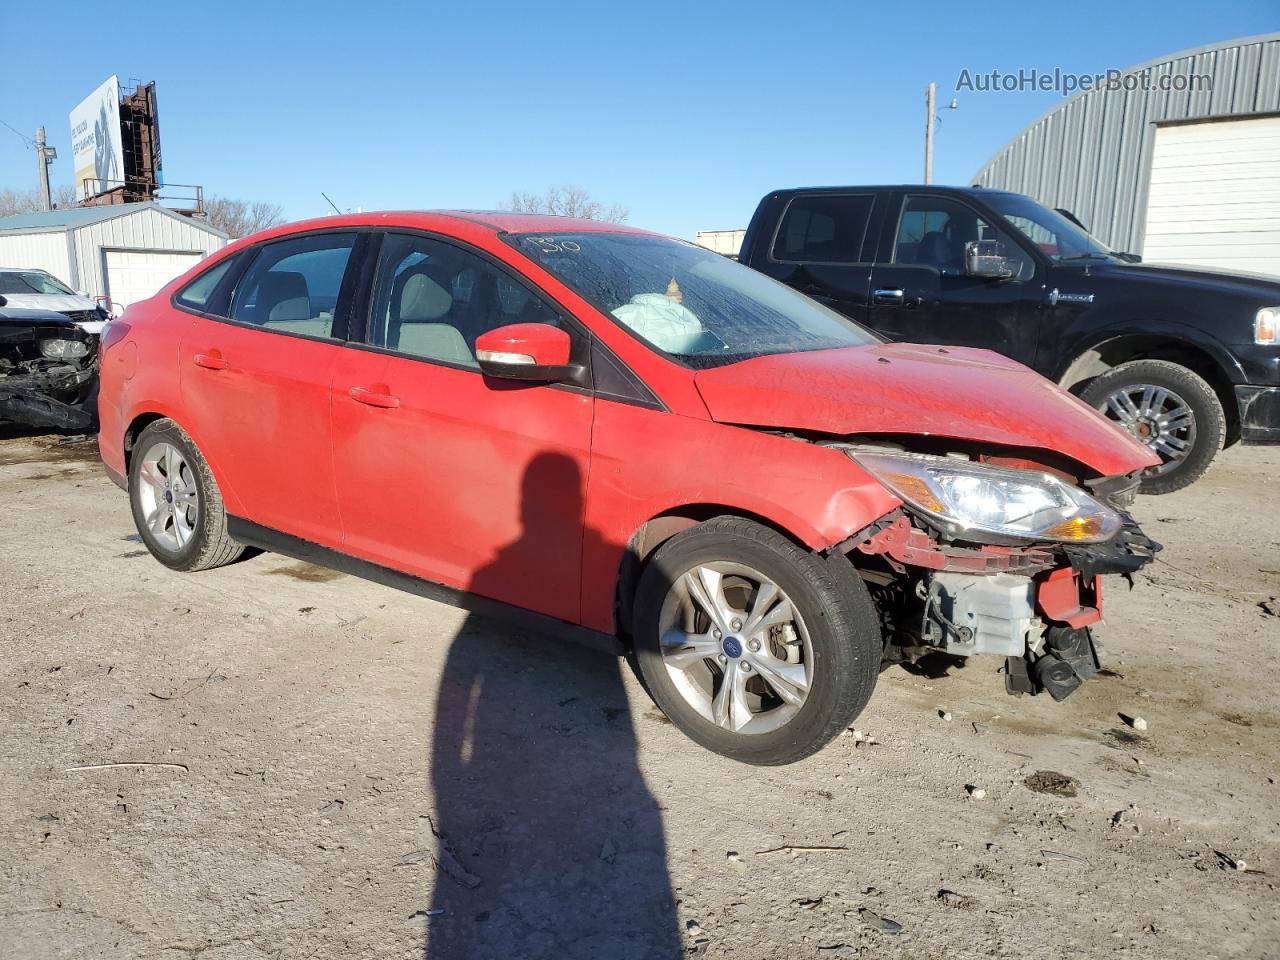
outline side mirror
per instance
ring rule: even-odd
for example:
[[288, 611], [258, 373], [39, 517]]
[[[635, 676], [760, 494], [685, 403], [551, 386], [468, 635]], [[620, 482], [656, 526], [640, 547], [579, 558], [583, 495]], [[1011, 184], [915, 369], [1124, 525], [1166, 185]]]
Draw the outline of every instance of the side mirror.
[[476, 342], [476, 357], [482, 373], [490, 377], [539, 383], [580, 382], [584, 372], [583, 366], [570, 363], [571, 340], [567, 332], [557, 327], [540, 323], [518, 323], [497, 328], [480, 335]]
[[967, 243], [965, 249], [965, 274], [972, 277], [999, 280], [1007, 280], [1013, 278], [1017, 272], [1016, 263], [1006, 255], [1004, 243], [996, 240], [980, 240]]
[[7, 298], [0, 294], [0, 307], [4, 307], [7, 303]]

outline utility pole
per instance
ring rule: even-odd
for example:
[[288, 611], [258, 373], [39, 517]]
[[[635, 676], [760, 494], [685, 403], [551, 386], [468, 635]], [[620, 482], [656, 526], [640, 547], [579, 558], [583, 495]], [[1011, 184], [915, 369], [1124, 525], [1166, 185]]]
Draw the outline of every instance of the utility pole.
[[56, 148], [46, 147], [45, 134], [45, 127], [39, 126], [36, 132], [36, 151], [38, 163], [39, 184], [41, 209], [46, 212], [52, 209], [48, 170], [48, 166], [56, 156]]
[[927, 87], [926, 100], [926, 120], [924, 174], [924, 184], [929, 185], [932, 179], [933, 149], [935, 114], [936, 83], [930, 82]]

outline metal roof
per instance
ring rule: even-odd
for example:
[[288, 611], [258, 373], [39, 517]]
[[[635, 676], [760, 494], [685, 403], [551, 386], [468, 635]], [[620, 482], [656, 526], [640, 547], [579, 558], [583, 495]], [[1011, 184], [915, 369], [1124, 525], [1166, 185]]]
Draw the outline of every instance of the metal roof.
[[222, 237], [227, 235], [203, 220], [184, 216], [156, 202], [141, 202], [101, 206], [67, 207], [49, 211], [11, 215], [0, 219], [0, 232], [14, 231], [35, 232], [43, 231], [60, 232], [71, 230], [149, 209], [157, 211], [164, 215], [177, 218]]
[[[1156, 124], [1280, 113], [1280, 32], [1204, 46], [1164, 56], [1122, 71], [1123, 76], [1146, 74], [1146, 89], [1094, 90], [1078, 93], [1048, 110], [1011, 139], [973, 178], [975, 185], [1024, 193], [1050, 206], [1070, 209], [1100, 239], [1114, 249], [1141, 253], [1144, 233], [1147, 188]], [[1177, 78], [1188, 88], [1176, 91], [1155, 89], [1164, 77]], [[1212, 89], [1192, 89], [1189, 82], [1192, 75], [1209, 75]]]

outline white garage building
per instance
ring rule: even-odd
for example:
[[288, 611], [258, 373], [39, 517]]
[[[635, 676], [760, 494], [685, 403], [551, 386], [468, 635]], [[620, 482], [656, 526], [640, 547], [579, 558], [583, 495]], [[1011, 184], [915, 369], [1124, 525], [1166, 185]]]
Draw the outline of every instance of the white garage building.
[[182, 215], [155, 203], [137, 203], [106, 206], [75, 207], [0, 218], [0, 267], [37, 268], [47, 271], [75, 290], [109, 298], [117, 311], [158, 291], [166, 283], [227, 243], [227, 235], [203, 221]]
[[1095, 236], [1116, 250], [1141, 254], [1146, 260], [1280, 275], [1280, 32], [1179, 52], [1124, 71], [1116, 89], [1096, 89], [1074, 95], [1038, 118], [1001, 149], [973, 179], [976, 184], [1028, 194], [1049, 206], [1071, 210]]

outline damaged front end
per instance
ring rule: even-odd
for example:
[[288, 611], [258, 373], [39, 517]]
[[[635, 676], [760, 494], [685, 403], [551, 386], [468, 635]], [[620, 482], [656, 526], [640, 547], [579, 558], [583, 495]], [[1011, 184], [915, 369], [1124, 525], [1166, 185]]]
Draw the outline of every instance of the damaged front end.
[[1061, 471], [1021, 462], [1016, 469], [959, 455], [937, 456], [842, 443], [836, 445], [900, 496], [905, 504], [833, 548], [847, 554], [871, 590], [882, 618], [886, 661], [913, 661], [933, 651], [961, 657], [986, 654], [1004, 657], [1007, 692], [1015, 694], [1046, 692], [1061, 701], [1100, 669], [1092, 628], [1102, 617], [1102, 575], [1130, 575], [1152, 560], [1160, 545], [1145, 536], [1127, 512], [1138, 483], [1137, 475], [1078, 481]]
[[98, 338], [61, 314], [44, 310], [6, 308], [0, 305], [0, 422], [14, 422], [33, 427], [72, 431], [94, 430], [97, 420], [98, 364]]

